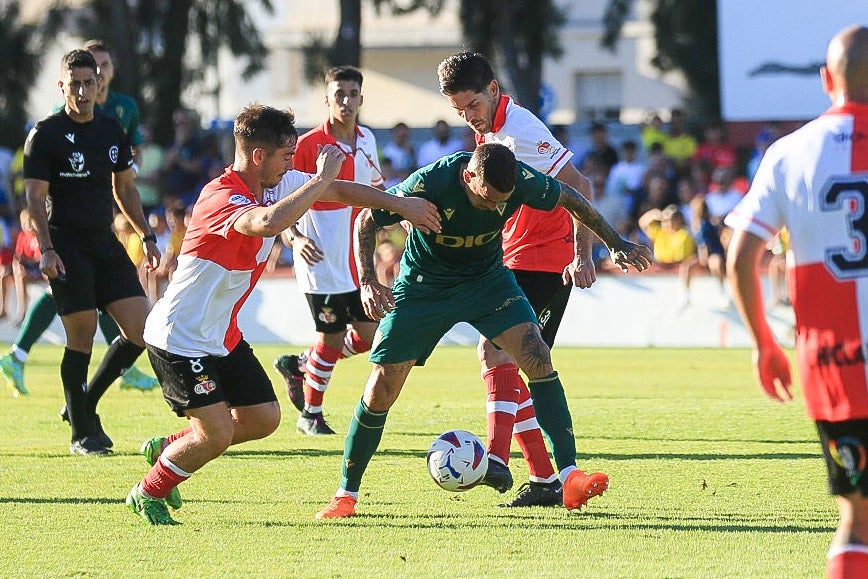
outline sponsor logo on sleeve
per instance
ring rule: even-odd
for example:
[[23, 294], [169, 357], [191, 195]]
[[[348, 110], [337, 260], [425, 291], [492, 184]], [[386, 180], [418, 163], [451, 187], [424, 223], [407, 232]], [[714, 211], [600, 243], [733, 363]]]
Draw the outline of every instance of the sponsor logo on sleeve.
[[229, 197], [229, 203], [232, 205], [241, 206], [253, 203], [254, 202], [242, 194], [234, 194]]

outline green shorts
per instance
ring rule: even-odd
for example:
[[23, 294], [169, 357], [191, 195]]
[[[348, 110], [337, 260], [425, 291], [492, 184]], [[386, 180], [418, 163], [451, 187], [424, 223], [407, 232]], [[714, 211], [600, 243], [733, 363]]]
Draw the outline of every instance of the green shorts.
[[418, 366], [423, 365], [441, 338], [458, 322], [467, 322], [487, 338], [492, 339], [512, 327], [526, 322], [538, 323], [536, 316], [526, 297], [516, 282], [513, 273], [504, 266], [489, 274], [452, 285], [416, 283], [414, 274], [399, 277], [394, 286], [395, 308], [380, 322], [369, 357], [372, 363], [394, 363], [415, 360]]

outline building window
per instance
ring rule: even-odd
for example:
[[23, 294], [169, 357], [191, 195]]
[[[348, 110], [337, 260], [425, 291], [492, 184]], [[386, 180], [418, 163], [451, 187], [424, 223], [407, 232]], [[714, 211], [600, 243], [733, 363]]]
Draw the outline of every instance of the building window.
[[617, 72], [576, 73], [574, 81], [575, 85], [575, 100], [576, 121], [618, 121], [620, 116], [622, 99], [621, 74]]

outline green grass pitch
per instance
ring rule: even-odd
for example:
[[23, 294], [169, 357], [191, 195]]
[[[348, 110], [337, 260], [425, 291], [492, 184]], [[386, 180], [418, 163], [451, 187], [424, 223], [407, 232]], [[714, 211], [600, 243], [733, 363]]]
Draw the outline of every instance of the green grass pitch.
[[[504, 497], [486, 487], [455, 495], [439, 489], [427, 475], [424, 457], [431, 440], [443, 431], [463, 427], [485, 438], [484, 390], [472, 348], [441, 347], [423, 368], [415, 368], [387, 422], [384, 438], [363, 482], [357, 518], [317, 523], [312, 517], [336, 491], [348, 417], [360, 395], [370, 367], [363, 356], [339, 362], [325, 400], [326, 416], [339, 436], [311, 438], [295, 433], [296, 414], [270, 361], [287, 348], [261, 346], [254, 348], [272, 376], [285, 416], [279, 430], [267, 439], [234, 447], [181, 486], [186, 505], [174, 515], [182, 526], [151, 528], [122, 504], [127, 491], [147, 470], [138, 445], [149, 436], [177, 431], [186, 424], [172, 414], [158, 392], [109, 391], [99, 407], [104, 427], [116, 442], [114, 456], [82, 457], [68, 454], [69, 428], [56, 414], [63, 403], [59, 374], [60, 347], [38, 345], [25, 371], [31, 397], [0, 396], [0, 574], [7, 576], [226, 577], [819, 577], [824, 573], [825, 556], [837, 519], [812, 423], [805, 417], [801, 399], [785, 407], [767, 400], [754, 383], [747, 350], [687, 349], [554, 349], [554, 361], [566, 388], [574, 422], [580, 468], [608, 472], [611, 489], [580, 512], [569, 513], [560, 508], [507, 510], [495, 507]], [[518, 487], [528, 473], [515, 444], [511, 466]], [[105, 349], [96, 349], [94, 367]]]

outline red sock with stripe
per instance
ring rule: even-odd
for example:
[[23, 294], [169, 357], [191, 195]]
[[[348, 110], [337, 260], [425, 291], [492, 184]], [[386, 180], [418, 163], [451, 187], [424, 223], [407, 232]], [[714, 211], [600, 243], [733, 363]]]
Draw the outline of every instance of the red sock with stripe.
[[351, 329], [344, 335], [344, 345], [341, 354], [341, 358], [347, 358], [357, 354], [363, 353], [369, 351], [371, 348], [371, 344], [362, 339], [355, 329]]
[[174, 434], [172, 434], [166, 437], [167, 442], [166, 445], [170, 444], [175, 441], [192, 432], [192, 427], [187, 427]]
[[529, 390], [519, 376], [520, 386], [517, 397], [517, 409], [514, 428], [514, 434], [529, 468], [531, 482], [552, 482], [557, 478], [540, 428], [538, 424]]
[[166, 458], [161, 456], [146, 475], [141, 484], [142, 491], [154, 498], [165, 498], [170, 491], [181, 483], [187, 480], [193, 474], [186, 472], [179, 468]]
[[484, 372], [482, 376], [487, 389], [487, 398], [488, 454], [508, 466], [513, 426], [516, 418], [517, 400], [517, 385], [522, 382], [516, 365], [510, 363], [497, 366]]
[[316, 413], [321, 412], [324, 393], [328, 386], [335, 364], [341, 357], [342, 351], [329, 346], [322, 342], [317, 342], [310, 351], [305, 370], [306, 375], [304, 387], [305, 408], [306, 412]]

